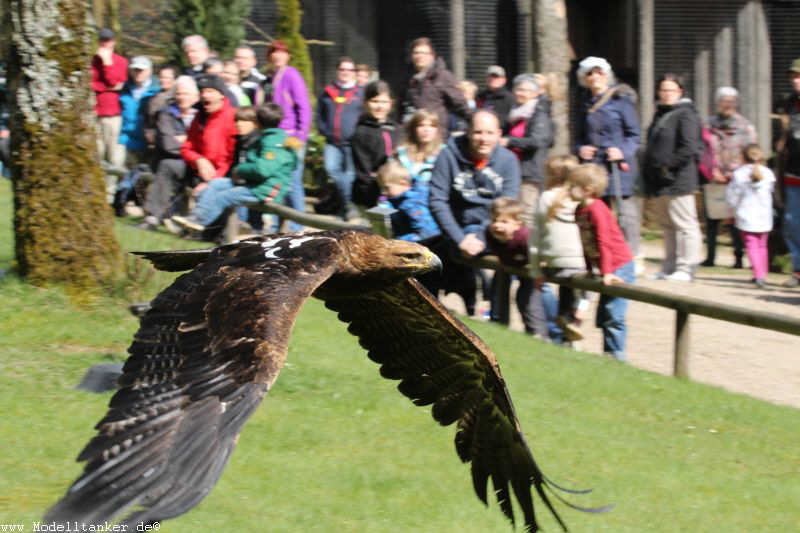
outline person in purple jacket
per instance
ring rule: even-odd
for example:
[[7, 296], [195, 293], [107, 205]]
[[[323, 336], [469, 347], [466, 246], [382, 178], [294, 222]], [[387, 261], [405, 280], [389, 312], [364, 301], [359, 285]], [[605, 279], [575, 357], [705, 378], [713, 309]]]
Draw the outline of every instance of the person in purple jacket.
[[[292, 186], [285, 200], [286, 205], [299, 211], [304, 211], [305, 204], [303, 178], [304, 170], [305, 145], [310, 130], [312, 113], [308, 95], [308, 89], [302, 76], [297, 69], [288, 65], [291, 56], [287, 45], [279, 40], [273, 40], [267, 49], [266, 55], [269, 65], [266, 78], [262, 83], [261, 91], [256, 96], [258, 106], [265, 102], [273, 102], [281, 106], [284, 116], [279, 126], [290, 137], [296, 137], [304, 144], [298, 151], [299, 163], [292, 176]], [[289, 231], [301, 231], [303, 226], [290, 221]], [[277, 225], [272, 229], [278, 230]]]

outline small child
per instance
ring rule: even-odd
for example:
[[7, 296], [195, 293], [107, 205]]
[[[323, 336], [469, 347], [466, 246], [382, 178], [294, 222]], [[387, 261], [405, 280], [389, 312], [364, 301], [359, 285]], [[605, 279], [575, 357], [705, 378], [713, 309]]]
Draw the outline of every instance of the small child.
[[[622, 282], [633, 283], [635, 279], [635, 269], [632, 254], [614, 217], [606, 204], [600, 199], [608, 186], [608, 175], [603, 167], [592, 163], [579, 165], [568, 174], [569, 193], [572, 199], [579, 204], [575, 215], [580, 231], [586, 266], [590, 273], [595, 266], [599, 271], [604, 285], [610, 285], [614, 282]], [[596, 325], [602, 329], [604, 352], [612, 356], [619, 361], [625, 361], [626, 324], [625, 317], [628, 303], [626, 299], [602, 294], [598, 303]]]
[[397, 211], [391, 215], [392, 231], [395, 239], [415, 242], [440, 235], [440, 230], [430, 212], [427, 202], [427, 198], [418, 190], [412, 187], [410, 173], [401, 163], [391, 158], [389, 161], [380, 167], [377, 173], [377, 179], [381, 190], [389, 202]]
[[[491, 222], [486, 229], [486, 240], [487, 248], [496, 255], [504, 265], [516, 267], [528, 265], [528, 248], [529, 230], [525, 225], [522, 217], [523, 205], [519, 200], [507, 197], [499, 197], [491, 205]], [[545, 314], [541, 299], [541, 291], [535, 289], [534, 280], [527, 278], [520, 278], [516, 296], [516, 303], [523, 320], [526, 333], [545, 339], [549, 339]]]
[[[542, 288], [545, 281], [545, 275], [553, 277], [567, 277], [585, 272], [585, 262], [579, 229], [575, 221], [575, 213], [578, 203], [571, 199], [566, 182], [568, 173], [579, 165], [578, 159], [570, 154], [550, 157], [545, 164], [546, 190], [540, 195], [534, 210], [534, 222], [529, 241], [530, 267], [536, 288]], [[561, 285], [559, 289], [558, 314], [556, 321], [568, 342], [583, 340], [583, 335], [580, 329], [578, 306], [589, 301], [581, 299], [582, 291]]]
[[[283, 116], [282, 107], [273, 103], [267, 103], [257, 109], [255, 115], [256, 122], [249, 120], [246, 109], [237, 111], [236, 124], [241, 140], [253, 136], [257, 142], [251, 142], [249, 149], [245, 150], [244, 162], [239, 163], [232, 172], [232, 178], [218, 178], [210, 181], [207, 188], [202, 191], [196, 206], [189, 216], [173, 216], [172, 220], [183, 227], [197, 231], [202, 231], [219, 217], [228, 208], [249, 203], [280, 201], [290, 189], [292, 173], [297, 165], [298, 159], [295, 150], [299, 145], [296, 139], [288, 138], [284, 130], [277, 127]], [[261, 128], [260, 132], [255, 131], [256, 127]]]
[[735, 217], [735, 226], [740, 232], [753, 273], [753, 282], [760, 288], [765, 288], [769, 262], [767, 245], [768, 237], [773, 225], [772, 196], [776, 180], [772, 171], [763, 164], [765, 152], [756, 144], [749, 144], [743, 151], [743, 159], [745, 164], [736, 169], [726, 190], [726, 200], [733, 209]]

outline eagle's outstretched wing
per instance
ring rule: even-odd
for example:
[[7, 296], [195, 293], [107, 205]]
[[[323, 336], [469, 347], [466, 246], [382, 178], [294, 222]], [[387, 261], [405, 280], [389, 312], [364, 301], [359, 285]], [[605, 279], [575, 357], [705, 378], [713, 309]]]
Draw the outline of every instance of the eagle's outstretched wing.
[[478, 497], [487, 503], [487, 481], [491, 478], [500, 506], [507, 517], [514, 522], [509, 485], [513, 491], [523, 512], [527, 530], [537, 530], [531, 491], [533, 487], [564, 529], [566, 529], [544, 491], [546, 485], [550, 485], [536, 464], [523, 435], [509, 395], [495, 358], [488, 346], [449, 312], [445, 307], [415, 280], [409, 279], [385, 289], [346, 299], [333, 299], [326, 301], [326, 307], [337, 312], [340, 319], [349, 324], [348, 330], [359, 338], [371, 359], [379, 364], [382, 377], [401, 380], [397, 388], [419, 406], [432, 405], [433, 418], [445, 426], [457, 421], [456, 450], [462, 461], [471, 463], [473, 485]]
[[126, 524], [151, 523], [181, 514], [201, 501], [216, 483], [232, 451], [241, 428], [275, 380], [286, 357], [288, 339], [297, 314], [305, 299], [330, 275], [336, 255], [336, 240], [322, 237], [302, 245], [302, 253], [293, 245], [309, 238], [268, 240], [260, 239], [214, 250], [196, 269], [177, 278], [173, 284], [157, 296], [135, 335], [118, 391], [111, 400], [108, 413], [96, 426], [99, 432], [78, 457], [88, 462], [82, 475], [48, 514], [45, 520], [60, 523], [77, 521], [89, 524], [104, 523], [127, 509], [134, 511], [126, 520]]

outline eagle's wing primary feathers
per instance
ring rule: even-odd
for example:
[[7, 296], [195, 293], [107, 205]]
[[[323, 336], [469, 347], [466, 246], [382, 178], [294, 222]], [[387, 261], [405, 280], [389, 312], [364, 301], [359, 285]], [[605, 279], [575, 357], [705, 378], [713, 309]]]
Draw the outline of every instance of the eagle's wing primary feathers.
[[[216, 483], [231, 453], [241, 429], [276, 378], [286, 356], [287, 344], [298, 310], [314, 289], [330, 275], [335, 257], [335, 240], [322, 238], [303, 245], [303, 254], [292, 248], [291, 241], [257, 241], [219, 249], [193, 271], [183, 275], [156, 297], [133, 340], [118, 391], [111, 400], [108, 413], [96, 426], [99, 432], [78, 457], [88, 462], [82, 475], [71, 487], [65, 497], [50, 510], [45, 520], [60, 523], [76, 521], [91, 524], [104, 523], [128, 508], [134, 511], [126, 520], [127, 524], [151, 523], [179, 515], [200, 502]], [[304, 257], [315, 246], [319, 260], [310, 263]]]
[[471, 463], [473, 485], [478, 496], [485, 504], [487, 500], [487, 482], [490, 477], [502, 511], [514, 523], [514, 518], [510, 496], [510, 485], [523, 512], [527, 530], [538, 530], [534, 512], [531, 491], [533, 487], [564, 529], [564, 525], [552, 506], [543, 488], [549, 484], [537, 466], [522, 433], [506, 387], [495, 358], [489, 347], [456, 318], [415, 280], [410, 279], [384, 289], [353, 298], [326, 301], [326, 306], [337, 312], [341, 320], [350, 324], [348, 330], [357, 336], [371, 359], [381, 365], [380, 374], [386, 378], [400, 380], [398, 389], [418, 406], [431, 405], [433, 418], [445, 426], [457, 421], [456, 450], [462, 461]]

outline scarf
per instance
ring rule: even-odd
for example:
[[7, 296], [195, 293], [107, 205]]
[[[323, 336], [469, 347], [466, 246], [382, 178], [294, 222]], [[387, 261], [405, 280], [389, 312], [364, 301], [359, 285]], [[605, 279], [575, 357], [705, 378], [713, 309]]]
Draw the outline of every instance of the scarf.
[[538, 102], [538, 98], [534, 98], [512, 109], [509, 114], [509, 122], [513, 124], [523, 120], [527, 121], [534, 113]]

